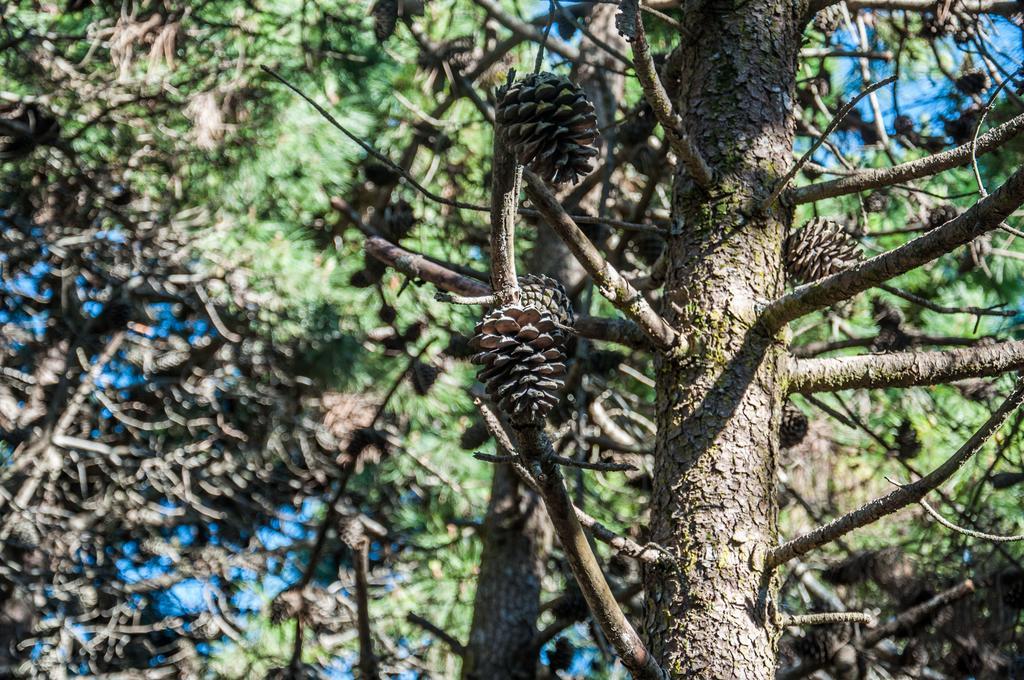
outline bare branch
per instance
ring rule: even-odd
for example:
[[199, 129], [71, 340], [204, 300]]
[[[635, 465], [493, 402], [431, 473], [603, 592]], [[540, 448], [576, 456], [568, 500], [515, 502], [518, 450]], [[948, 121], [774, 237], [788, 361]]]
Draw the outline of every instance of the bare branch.
[[[580, 524], [590, 530], [594, 538], [609, 545], [620, 553], [650, 564], [674, 564], [675, 560], [663, 547], [653, 544], [643, 546], [628, 538], [617, 534], [603, 525], [584, 511], [574, 505], [573, 509]], [[474, 398], [474, 402], [479, 409], [488, 430], [503, 449], [510, 452], [516, 452], [516, 448], [497, 415], [479, 398]], [[532, 490], [540, 494], [539, 484], [519, 461], [521, 457], [517, 455], [509, 463], [524, 482]]]
[[861, 647], [866, 649], [872, 647], [882, 640], [902, 630], [910, 628], [919, 623], [940, 609], [975, 592], [975, 584], [971, 579], [967, 579], [962, 582], [936, 595], [930, 599], [901, 613], [882, 625], [865, 633], [861, 640]]
[[[552, 454], [547, 460], [558, 465], [598, 471], [613, 472], [635, 471], [636, 467], [627, 463], [603, 462], [590, 462], [577, 460], [563, 456]], [[495, 463], [509, 463], [516, 459], [516, 455], [495, 455], [476, 452], [472, 455], [478, 460]]]
[[948, 351], [902, 352], [888, 354], [795, 360], [791, 368], [789, 388], [791, 392], [806, 394], [858, 388], [903, 387], [939, 384], [974, 377], [989, 377], [1013, 370], [1024, 368], [1024, 341], [1011, 341], [988, 346], [978, 346]]
[[839, 110], [822, 133], [801, 157], [787, 172], [777, 184], [771, 194], [763, 205], [765, 209], [769, 208], [779, 197], [802, 167], [807, 163], [817, 149], [826, 141], [829, 136], [842, 122], [863, 98], [873, 93], [882, 87], [895, 81], [897, 77], [891, 76], [883, 80], [870, 84]]
[[668, 675], [658, 664], [625, 616], [605, 578], [601, 568], [579, 521], [564, 485], [558, 466], [544, 460], [551, 455], [551, 444], [541, 429], [533, 427], [516, 428], [520, 452], [529, 460], [538, 461], [544, 473], [542, 481], [538, 479], [538, 486], [570, 567], [595, 620], [615, 649], [624, 665], [637, 680], [668, 680]]
[[516, 273], [514, 243], [516, 214], [518, 208], [522, 169], [518, 164], [505, 137], [503, 127], [495, 123], [493, 134], [492, 176], [490, 221], [491, 271], [492, 286], [498, 302], [503, 305], [517, 304], [520, 294]]
[[951, 221], [899, 247], [865, 261], [847, 270], [800, 287], [769, 304], [764, 311], [763, 319], [769, 326], [777, 328], [801, 316], [844, 300], [929, 262], [987, 232], [998, 227], [1001, 222], [1024, 202], [1024, 167], [1016, 171], [994, 192]]
[[552, 228], [558, 233], [594, 280], [602, 294], [646, 333], [660, 351], [686, 353], [689, 343], [661, 318], [647, 301], [615, 268], [610, 265], [567, 213], [540, 178], [527, 169], [524, 173], [527, 195]]
[[[467, 300], [453, 298], [450, 302], [485, 304], [491, 295], [491, 289], [485, 283], [458, 273], [441, 264], [396, 245], [381, 237], [374, 236], [367, 239], [363, 247], [368, 254], [406, 274], [430, 282], [458, 296], [464, 296]], [[611, 319], [589, 316], [583, 316], [576, 319], [572, 330], [582, 337], [621, 344], [637, 349], [646, 350], [653, 349], [650, 340], [636, 324], [626, 319]]]
[[860, 612], [824, 612], [819, 613], [800, 615], [783, 615], [780, 619], [780, 626], [797, 626], [826, 625], [848, 623], [859, 623], [871, 626], [875, 619], [869, 614]]
[[[890, 167], [865, 170], [837, 179], [789, 189], [786, 195], [788, 201], [794, 204], [801, 204], [901, 183], [970, 164], [973, 144], [968, 143], [953, 149]], [[1024, 130], [1024, 113], [991, 130], [977, 139], [977, 154], [987, 153], [1000, 147]]]
[[917, 502], [930, 516], [943, 526], [949, 529], [966, 536], [986, 541], [997, 543], [1007, 543], [1024, 541], [1024, 534], [1012, 535], [1001, 535], [982, 532], [966, 528], [953, 523], [943, 517], [923, 499]]
[[463, 656], [465, 653], [465, 646], [459, 640], [449, 633], [435, 625], [423, 617], [411, 612], [405, 617], [408, 622], [421, 628], [432, 634], [446, 644], [456, 655]]
[[699, 150], [684, 129], [682, 119], [674, 109], [669, 96], [657, 72], [646, 36], [642, 18], [638, 14], [635, 38], [631, 41], [636, 73], [644, 92], [645, 97], [663, 128], [672, 149], [686, 167], [690, 175], [699, 186], [707, 189], [714, 181], [713, 170], [709, 167]]
[[502, 8], [499, 2], [495, 0], [474, 0], [477, 5], [483, 9], [498, 22], [514, 33], [525, 39], [545, 46], [550, 50], [562, 56], [571, 61], [575, 61], [580, 57], [577, 49], [561, 40], [557, 36], [547, 35], [541, 30], [529, 23], [523, 22]]
[[792, 559], [833, 541], [858, 528], [868, 525], [913, 503], [917, 502], [948, 479], [979, 451], [984, 444], [1024, 400], [1024, 378], [1020, 378], [1013, 391], [1002, 404], [962, 447], [937, 468], [924, 477], [876, 499], [849, 513], [780, 546], [769, 553], [766, 563], [769, 567], [776, 567]]
[[410, 276], [428, 281], [447, 291], [469, 297], [483, 297], [491, 294], [491, 289], [484, 283], [457, 273], [446, 267], [394, 244], [381, 237], [369, 237], [363, 246], [367, 253], [379, 260]]

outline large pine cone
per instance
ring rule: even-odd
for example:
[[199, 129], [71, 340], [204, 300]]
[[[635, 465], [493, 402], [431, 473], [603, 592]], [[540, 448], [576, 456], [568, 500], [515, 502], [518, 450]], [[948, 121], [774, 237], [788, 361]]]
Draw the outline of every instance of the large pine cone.
[[837, 221], [823, 217], [816, 217], [808, 222], [804, 227], [790, 234], [785, 241], [785, 265], [790, 277], [799, 282], [808, 283], [847, 269], [861, 260], [861, 254], [857, 244]]
[[565, 290], [561, 283], [552, 278], [546, 276], [529, 274], [517, 278], [521, 292], [520, 302], [524, 306], [533, 306], [552, 313], [560, 324], [570, 327], [574, 321], [574, 315], [571, 303]]
[[500, 91], [496, 117], [513, 149], [519, 163], [528, 167], [548, 182], [559, 184], [569, 181], [575, 182], [593, 170], [590, 160], [599, 153], [595, 145], [598, 136], [597, 123], [594, 107], [581, 89], [566, 78], [549, 73], [540, 73], [530, 75]]
[[470, 347], [479, 352], [473, 358], [473, 363], [483, 366], [479, 378], [496, 404], [518, 424], [539, 424], [558, 402], [557, 392], [563, 383], [563, 377], [566, 371], [564, 345], [566, 337], [554, 312], [530, 304], [510, 305], [493, 310], [477, 325]]

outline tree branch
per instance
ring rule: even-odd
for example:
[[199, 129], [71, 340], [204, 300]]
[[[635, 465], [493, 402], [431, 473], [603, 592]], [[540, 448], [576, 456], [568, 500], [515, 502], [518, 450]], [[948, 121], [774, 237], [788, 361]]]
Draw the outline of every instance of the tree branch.
[[941, 525], [951, 530], [966, 536], [995, 543], [1007, 543], [1024, 541], [1024, 534], [1012, 535], [1001, 535], [982, 532], [962, 527], [946, 519], [923, 499], [917, 502], [931, 517]]
[[509, 30], [527, 40], [544, 45], [548, 49], [571, 61], [575, 61], [580, 57], [577, 49], [561, 40], [557, 37], [549, 34], [546, 37], [544, 32], [531, 24], [520, 20], [502, 8], [499, 2], [492, 0], [474, 0], [476, 4], [497, 21]]
[[[894, 185], [970, 164], [972, 143], [968, 143], [950, 150], [890, 167], [865, 170], [833, 180], [815, 183], [791, 189], [786, 193], [787, 200], [794, 204], [802, 204], [876, 188]], [[1024, 113], [991, 130], [977, 139], [977, 154], [984, 154], [996, 149], [1015, 137], [1024, 129]]]
[[522, 174], [522, 168], [518, 165], [504, 134], [503, 126], [496, 123], [493, 130], [492, 176], [490, 222], [491, 270], [492, 288], [500, 305], [518, 304], [520, 293], [516, 273], [514, 244], [515, 228]]
[[[367, 253], [397, 270], [414, 277], [420, 278], [456, 295], [485, 300], [491, 295], [491, 288], [480, 281], [460, 274], [419, 254], [413, 253], [382, 238], [374, 236], [367, 239], [363, 247]], [[624, 319], [611, 319], [589, 316], [583, 316], [576, 319], [573, 329], [578, 335], [591, 339], [617, 343], [640, 350], [652, 350], [651, 341], [634, 322]]]
[[[580, 524], [589, 529], [595, 538], [607, 544], [620, 553], [652, 565], [659, 564], [674, 564], [674, 559], [663, 547], [653, 544], [642, 546], [631, 539], [617, 534], [603, 525], [584, 511], [574, 505], [573, 509]], [[474, 402], [479, 409], [488, 430], [503, 449], [516, 455], [509, 463], [527, 486], [537, 493], [541, 493], [537, 480], [533, 477], [519, 461], [522, 459], [497, 415], [479, 398], [475, 398]]]
[[770, 327], [777, 328], [801, 316], [845, 300], [935, 259], [995, 228], [1024, 202], [1024, 167], [1016, 171], [991, 195], [980, 200], [968, 210], [949, 222], [899, 247], [865, 261], [847, 270], [812, 283], [800, 286], [790, 293], [772, 302], [765, 308], [762, 318]]
[[537, 480], [540, 492], [573, 573], [596, 622], [612, 644], [624, 665], [636, 680], [668, 680], [668, 675], [658, 664], [625, 616], [605, 578], [602, 570], [584, 532], [564, 485], [558, 466], [546, 460], [552, 454], [550, 441], [540, 428], [526, 427], [515, 429], [521, 454], [528, 460], [538, 461], [543, 473], [542, 478]]
[[901, 352], [888, 354], [794, 360], [791, 366], [789, 389], [793, 392], [804, 394], [859, 388], [903, 387], [945, 383], [972, 377], [988, 377], [1024, 367], [1024, 341], [1011, 341], [988, 346], [979, 346], [947, 351]]
[[636, 32], [632, 44], [633, 60], [635, 69], [646, 99], [664, 130], [671, 147], [696, 183], [703, 188], [708, 188], [714, 181], [713, 172], [692, 140], [684, 130], [682, 118], [675, 112], [670, 98], [657, 72], [646, 36], [642, 18], [638, 13], [636, 20]]
[[1024, 400], [1024, 378], [1019, 378], [1016, 387], [1002, 404], [962, 447], [931, 473], [913, 483], [900, 487], [886, 495], [876, 499], [849, 513], [780, 546], [769, 553], [766, 562], [769, 568], [774, 568], [792, 559], [833, 541], [858, 528], [868, 525], [913, 503], [917, 502], [948, 479], [979, 451], [984, 444]]
[[782, 615], [779, 622], [783, 626], [795, 626], [828, 625], [846, 623], [859, 623], [869, 625], [875, 620], [870, 614], [859, 612], [824, 612], [819, 613], [800, 615]]
[[440, 628], [426, 619], [414, 613], [411, 612], [407, 614], [406, 620], [410, 623], [419, 627], [432, 634], [443, 642], [458, 656], [464, 656], [466, 650], [464, 645], [456, 638], [446, 631]]
[[527, 195], [555, 232], [560, 236], [593, 279], [602, 294], [615, 306], [638, 325], [650, 338], [655, 347], [661, 351], [683, 353], [688, 350], [688, 344], [650, 305], [647, 301], [615, 268], [610, 265], [567, 213], [541, 179], [527, 169], [524, 173]]
[[778, 182], [770, 195], [763, 205], [765, 209], [770, 208], [779, 197], [802, 167], [808, 162], [815, 152], [828, 138], [863, 98], [873, 93], [882, 87], [895, 81], [897, 77], [891, 76], [880, 81], [870, 84], [842, 107], [835, 115], [824, 130], [797, 162], [793, 164], [787, 172]]

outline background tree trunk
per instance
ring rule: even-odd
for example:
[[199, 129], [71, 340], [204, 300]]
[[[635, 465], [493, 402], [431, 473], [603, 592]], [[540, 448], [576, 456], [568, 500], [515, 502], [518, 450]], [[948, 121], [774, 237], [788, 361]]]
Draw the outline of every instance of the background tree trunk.
[[658, 368], [658, 435], [652, 504], [652, 539], [673, 551], [679, 558], [679, 572], [647, 572], [645, 631], [652, 651], [674, 678], [774, 678], [779, 630], [764, 618], [772, 589], [764, 580], [762, 564], [765, 551], [776, 544], [775, 471], [779, 447], [777, 433], [784, 389], [779, 376], [785, 348], [779, 337], [770, 337], [757, 326], [756, 306], [782, 292], [784, 283], [781, 246], [789, 215], [778, 212], [760, 213], [757, 208], [792, 161], [793, 101], [802, 3], [779, 0], [732, 1], [691, 4], [683, 31], [679, 111], [719, 180], [709, 196], [694, 186], [682, 168], [675, 181], [672, 216], [679, 228], [669, 241], [670, 256], [664, 315], [677, 328], [686, 329], [697, 349], [691, 357], [663, 360]]
[[535, 677], [537, 660], [536, 653], [530, 653], [529, 647], [536, 631], [544, 566], [551, 540], [550, 524], [539, 497], [521, 484], [509, 465], [496, 465], [494, 472], [490, 502], [483, 530], [483, 550], [472, 625], [463, 666], [463, 678], [470, 680], [517, 680]]

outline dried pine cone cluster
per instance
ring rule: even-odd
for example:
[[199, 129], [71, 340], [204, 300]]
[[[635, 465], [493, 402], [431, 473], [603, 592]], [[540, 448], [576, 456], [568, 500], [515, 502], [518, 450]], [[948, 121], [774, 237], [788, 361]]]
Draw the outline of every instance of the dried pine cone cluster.
[[520, 279], [521, 303], [497, 308], [486, 315], [476, 328], [471, 347], [478, 352], [473, 358], [473, 363], [483, 366], [479, 378], [498, 407], [517, 424], [540, 424], [558, 401], [557, 392], [562, 385], [566, 370], [564, 345], [567, 338], [564, 328], [572, 323], [572, 308], [562, 286], [551, 278], [537, 276], [525, 276]]
[[849, 268], [861, 260], [861, 254], [857, 243], [836, 220], [817, 216], [800, 229], [791, 233], [785, 241], [785, 266], [791, 278], [802, 283], [808, 283], [839, 272]]
[[590, 160], [598, 154], [595, 144], [598, 137], [597, 123], [594, 107], [580, 88], [564, 77], [548, 73], [540, 73], [531, 75], [500, 89], [496, 117], [519, 163], [528, 167], [548, 182], [559, 184], [569, 181], [575, 182], [593, 170]]

